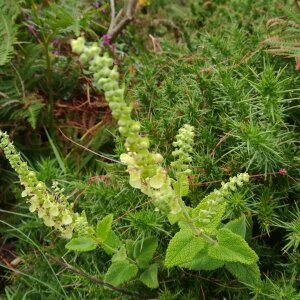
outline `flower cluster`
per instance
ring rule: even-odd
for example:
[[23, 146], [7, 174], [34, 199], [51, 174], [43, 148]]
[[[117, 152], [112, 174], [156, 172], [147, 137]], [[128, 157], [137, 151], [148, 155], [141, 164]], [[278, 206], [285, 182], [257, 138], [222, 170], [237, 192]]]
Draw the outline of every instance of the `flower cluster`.
[[168, 213], [170, 212], [177, 213], [181, 209], [178, 201], [178, 197], [172, 188], [171, 180], [162, 166], [163, 158], [160, 154], [148, 152], [150, 144], [148, 138], [140, 134], [140, 123], [131, 119], [131, 115], [132, 107], [125, 102], [124, 97], [124, 88], [119, 86], [119, 74], [117, 70], [117, 66], [113, 66], [113, 62], [107, 53], [100, 55], [100, 47], [95, 44], [85, 45], [85, 41], [83, 37], [71, 41], [71, 45], [74, 52], [80, 55], [80, 61], [84, 64], [89, 63], [89, 69], [93, 74], [95, 87], [100, 90], [104, 90], [106, 99], [112, 111], [113, 117], [118, 121], [119, 131], [122, 136], [126, 139], [125, 144], [127, 152], [122, 154], [120, 158], [122, 163], [126, 165], [130, 176], [130, 185], [140, 190], [147, 195], [152, 198], [154, 205], [159, 209], [163, 210]]
[[66, 198], [63, 194], [63, 190], [58, 187], [56, 183], [53, 184], [54, 194], [50, 194], [47, 190], [46, 184], [38, 180], [35, 172], [30, 170], [26, 162], [22, 161], [20, 155], [16, 150], [14, 146], [10, 141], [7, 133], [0, 131], [0, 148], [2, 148], [6, 157], [9, 161], [12, 167], [18, 175], [21, 183], [24, 187], [22, 194], [22, 197], [28, 197], [28, 201], [30, 205], [29, 210], [33, 212], [37, 211], [39, 217], [42, 218], [46, 226], [53, 227], [60, 231], [61, 235], [66, 238], [71, 239], [74, 230], [78, 232], [82, 231], [82, 227], [88, 227], [87, 222], [78, 213], [74, 213], [71, 204], [69, 204]]
[[231, 177], [227, 183], [222, 182], [222, 186], [219, 190], [215, 190], [207, 196], [206, 201], [207, 205], [206, 205], [205, 209], [200, 209], [197, 213], [197, 221], [203, 224], [207, 224], [210, 223], [212, 218], [218, 213], [219, 209], [219, 205], [225, 202], [225, 198], [232, 192], [236, 191], [237, 187], [241, 187], [245, 183], [249, 182], [249, 175], [246, 173], [241, 173], [236, 176], [232, 177]]
[[[84, 37], [79, 38], [70, 42], [74, 53], [80, 54], [80, 61], [89, 66], [89, 70], [93, 73], [95, 87], [100, 90], [104, 90], [106, 99], [112, 111], [113, 117], [117, 120], [120, 134], [125, 138], [125, 145], [127, 152], [120, 155], [120, 159], [122, 163], [126, 165], [130, 176], [129, 182], [131, 186], [140, 190], [151, 198], [155, 206], [166, 213], [178, 214], [182, 211], [186, 211], [184, 203], [181, 198], [181, 192], [183, 185], [183, 181], [191, 171], [189, 167], [191, 160], [191, 155], [194, 136], [194, 128], [189, 125], [184, 125], [180, 130], [173, 145], [175, 149], [172, 153], [175, 159], [172, 165], [176, 171], [177, 182], [171, 179], [164, 168], [162, 167], [163, 157], [157, 153], [151, 153], [149, 150], [149, 141], [147, 137], [141, 135], [139, 122], [132, 120], [131, 115], [132, 107], [125, 102], [124, 97], [124, 88], [119, 86], [119, 74], [116, 66], [113, 66], [113, 61], [106, 52], [101, 56], [101, 48], [96, 44], [86, 45]], [[243, 181], [246, 181], [246, 175], [240, 174], [239, 176], [232, 178], [230, 182], [223, 185], [221, 189], [212, 193], [209, 210], [199, 212], [201, 216], [209, 222], [210, 216], [214, 214], [216, 204], [224, 200], [224, 197], [228, 190], [233, 190], [236, 185], [241, 185]], [[180, 193], [176, 192], [175, 186], [179, 187]]]
[[191, 154], [193, 148], [194, 138], [194, 127], [190, 125], [186, 124], [181, 128], [179, 129], [179, 133], [178, 133], [175, 138], [176, 140], [177, 141], [173, 142], [173, 147], [174, 145], [175, 149], [172, 153], [173, 156], [176, 160], [171, 163], [171, 166], [177, 169], [177, 172], [180, 172], [180, 174], [182, 170], [184, 174], [188, 175], [192, 172], [189, 168], [189, 164], [191, 163], [192, 159], [190, 154]]

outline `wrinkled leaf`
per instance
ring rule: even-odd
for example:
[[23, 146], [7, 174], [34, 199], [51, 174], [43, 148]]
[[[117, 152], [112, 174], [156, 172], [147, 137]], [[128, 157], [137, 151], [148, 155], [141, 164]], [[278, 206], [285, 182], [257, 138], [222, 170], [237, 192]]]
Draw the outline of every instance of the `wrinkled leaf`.
[[207, 251], [207, 246], [206, 248], [202, 250], [189, 262], [182, 265], [180, 266], [191, 270], [199, 271], [202, 270], [208, 271], [217, 269], [223, 267], [224, 263], [223, 261], [217, 260], [212, 258], [208, 256]]
[[105, 276], [105, 281], [115, 286], [118, 286], [128, 281], [133, 278], [137, 275], [138, 269], [135, 265], [131, 264], [126, 260], [122, 261], [117, 261], [112, 263], [112, 264], [107, 271], [106, 275]]
[[140, 268], [146, 268], [151, 260], [158, 245], [158, 240], [154, 237], [150, 237], [148, 238], [147, 238], [142, 241], [137, 242], [134, 247], [133, 256], [136, 260]]
[[107, 254], [111, 255], [115, 253], [114, 249], [115, 250], [118, 250], [122, 245], [122, 243], [118, 237], [113, 230], [110, 230], [105, 241], [101, 246]]
[[218, 243], [215, 245], [209, 246], [208, 251], [208, 255], [213, 258], [221, 261], [228, 262], [238, 262], [249, 265], [257, 262], [258, 258], [257, 254], [253, 251], [242, 237], [234, 233], [227, 228], [223, 228], [218, 231], [217, 237]]
[[178, 266], [191, 261], [196, 255], [199, 252], [203, 249], [205, 245], [205, 241], [201, 238], [195, 236], [191, 230], [184, 229], [179, 231], [171, 240], [168, 246], [166, 254], [165, 263], [166, 267]]
[[152, 288], [157, 288], [159, 285], [157, 275], [158, 277], [158, 265], [156, 264], [152, 264], [140, 275], [140, 279], [147, 287]]
[[244, 284], [250, 285], [255, 287], [259, 285], [261, 281], [260, 276], [260, 271], [258, 266], [256, 263], [254, 264], [247, 265], [239, 263], [226, 263], [225, 266], [227, 270], [241, 282], [246, 283]]

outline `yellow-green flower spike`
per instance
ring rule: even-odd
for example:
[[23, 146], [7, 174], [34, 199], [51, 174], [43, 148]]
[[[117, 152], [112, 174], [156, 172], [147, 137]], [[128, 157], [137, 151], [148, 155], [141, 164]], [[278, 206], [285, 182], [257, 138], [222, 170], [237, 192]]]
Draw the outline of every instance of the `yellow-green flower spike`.
[[90, 232], [91, 230], [87, 223], [86, 218], [85, 219], [77, 213], [74, 213], [71, 205], [63, 194], [63, 190], [58, 188], [57, 184], [53, 185], [54, 194], [50, 194], [47, 190], [46, 184], [38, 180], [35, 172], [30, 170], [26, 162], [22, 161], [20, 154], [17, 151], [14, 146], [10, 141], [7, 133], [0, 131], [0, 148], [2, 148], [6, 157], [18, 175], [21, 183], [24, 187], [24, 191], [22, 193], [22, 197], [26, 197], [29, 204], [29, 208], [30, 212], [37, 212], [38, 216], [43, 219], [45, 225], [49, 227], [53, 227], [59, 231], [64, 238], [70, 239], [72, 236], [74, 231], [80, 233], [83, 229], [81, 228], [85, 226], [85, 230]]
[[[95, 44], [87, 45], [81, 36], [80, 40], [72, 40], [71, 45], [74, 53], [81, 55], [78, 57], [82, 63], [87, 65], [88, 69], [93, 73], [95, 87], [99, 90], [103, 90], [107, 101], [112, 111], [113, 117], [117, 120], [119, 133], [125, 138], [126, 153], [121, 154], [120, 158], [121, 162], [127, 166], [127, 170], [129, 174], [129, 182], [132, 187], [139, 189], [145, 194], [151, 198], [155, 207], [167, 213], [177, 214], [186, 209], [181, 197], [181, 193], [176, 192], [172, 185], [172, 181], [165, 170], [162, 166], [164, 159], [160, 154], [149, 152], [150, 143], [149, 139], [140, 133], [141, 127], [139, 122], [135, 121], [131, 118], [132, 107], [125, 102], [124, 97], [124, 89], [119, 83], [119, 74], [116, 66], [113, 66], [113, 60], [109, 57], [108, 53], [100, 54], [101, 50], [99, 46]], [[172, 165], [176, 172], [177, 182], [180, 186], [184, 176], [187, 182], [187, 175], [191, 173], [189, 166], [192, 160], [191, 153], [193, 148], [194, 132], [194, 128], [186, 123], [180, 130], [173, 145], [175, 149], [172, 153], [175, 159]], [[222, 195], [226, 193], [227, 189], [233, 190], [237, 186], [241, 185], [245, 178], [238, 177], [237, 181], [231, 182], [222, 187], [220, 192]], [[224, 199], [220, 195], [219, 199]]]
[[130, 176], [129, 182], [132, 187], [139, 189], [148, 196], [152, 198], [156, 207], [167, 212], [178, 213], [181, 208], [178, 197], [172, 188], [171, 181], [166, 172], [161, 165], [164, 159], [160, 154], [149, 152], [150, 143], [148, 138], [140, 134], [141, 127], [139, 122], [132, 120], [131, 115], [132, 107], [125, 102], [124, 97], [124, 88], [119, 85], [119, 74], [116, 66], [113, 66], [113, 61], [106, 52], [100, 56], [101, 49], [94, 44], [88, 46], [82, 43], [82, 38], [79, 40], [72, 40], [71, 45], [74, 52], [80, 55], [80, 61], [88, 66], [89, 70], [93, 73], [95, 87], [99, 90], [104, 90], [106, 99], [112, 111], [113, 117], [118, 121], [119, 131], [121, 135], [125, 138], [125, 145], [127, 152], [122, 154], [120, 158], [122, 163], [126, 165]]

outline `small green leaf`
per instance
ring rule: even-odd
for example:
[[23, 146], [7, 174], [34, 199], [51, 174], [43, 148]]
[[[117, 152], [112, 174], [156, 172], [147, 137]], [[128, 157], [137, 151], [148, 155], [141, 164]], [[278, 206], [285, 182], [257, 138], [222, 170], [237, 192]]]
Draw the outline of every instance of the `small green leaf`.
[[69, 250], [71, 250], [81, 252], [85, 252], [90, 251], [96, 249], [97, 245], [97, 244], [94, 239], [93, 239], [89, 237], [80, 237], [78, 238], [74, 238], [67, 243], [65, 247]]
[[113, 219], [113, 215], [112, 214], [108, 214], [110, 215], [105, 216], [102, 220], [98, 222], [96, 230], [96, 236], [101, 242], [105, 242], [106, 239], [111, 229]]
[[208, 255], [213, 258], [219, 260], [226, 262], [238, 262], [249, 265], [257, 262], [258, 258], [257, 254], [253, 251], [242, 237], [234, 233], [227, 228], [223, 228], [218, 231], [217, 237], [218, 243], [215, 245], [209, 246], [208, 251]]
[[207, 251], [207, 246], [206, 248], [202, 250], [189, 262], [182, 265], [180, 266], [191, 270], [199, 271], [202, 270], [209, 271], [217, 269], [223, 267], [224, 263], [223, 261], [217, 260], [212, 258], [208, 256]]
[[122, 246], [122, 243], [118, 237], [113, 230], [110, 230], [106, 238], [105, 243], [104, 242], [101, 246], [106, 253], [110, 255], [111, 255], [116, 252], [114, 251], [118, 249]]
[[188, 195], [189, 191], [189, 184], [188, 177], [184, 174], [180, 174], [177, 181], [173, 183], [173, 187], [177, 195], [181, 197]]
[[131, 264], [126, 260], [122, 261], [119, 261], [113, 262], [111, 266], [109, 268], [105, 276], [105, 281], [115, 286], [118, 286], [128, 281], [133, 278], [137, 275], [138, 269], [136, 265]]
[[171, 240], [168, 246], [166, 254], [165, 263], [166, 267], [178, 266], [191, 261], [196, 255], [199, 252], [203, 249], [205, 245], [205, 241], [201, 238], [195, 236], [191, 230], [184, 229], [179, 231]]
[[244, 240], [245, 239], [247, 223], [246, 225], [246, 219], [244, 215], [242, 215], [242, 216], [238, 218], [227, 223], [223, 228], [227, 228], [228, 229], [234, 233], [241, 236]]
[[118, 250], [118, 252], [113, 255], [112, 258], [112, 262], [121, 261], [123, 261], [127, 259], [126, 248], [125, 250], [125, 245], [121, 245], [123, 246]]
[[137, 263], [140, 268], [146, 268], [151, 260], [158, 245], [158, 240], [154, 237], [150, 237], [148, 238], [147, 238], [142, 241], [137, 242], [135, 245], [133, 253], [133, 257], [136, 259]]
[[254, 264], [247, 265], [239, 263], [226, 263], [225, 266], [227, 270], [241, 282], [245, 283], [246, 285], [250, 285], [254, 287], [255, 287], [259, 286], [261, 281], [260, 276], [260, 271], [258, 266], [256, 263]]
[[157, 275], [158, 277], [158, 265], [156, 264], [152, 264], [140, 275], [140, 279], [147, 287], [152, 288], [157, 288], [159, 285]]

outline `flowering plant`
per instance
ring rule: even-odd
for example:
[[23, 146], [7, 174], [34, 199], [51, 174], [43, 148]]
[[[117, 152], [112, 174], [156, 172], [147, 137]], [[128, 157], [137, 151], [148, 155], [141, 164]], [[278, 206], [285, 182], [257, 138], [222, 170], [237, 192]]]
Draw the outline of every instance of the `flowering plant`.
[[[156, 210], [160, 210], [169, 220], [171, 224], [177, 223], [180, 229], [170, 241], [166, 251], [164, 265], [168, 268], [176, 266], [184, 267], [193, 270], [213, 270], [224, 266], [231, 273], [241, 281], [256, 286], [260, 283], [260, 273], [257, 263], [258, 257], [245, 240], [247, 225], [247, 220], [244, 215], [225, 224], [222, 222], [226, 207], [226, 198], [237, 189], [249, 181], [249, 175], [245, 173], [238, 174], [208, 195], [194, 208], [187, 205], [182, 198], [189, 194], [189, 183], [188, 176], [192, 173], [191, 169], [194, 132], [194, 128], [187, 124], [180, 128], [173, 144], [174, 148], [172, 155], [174, 159], [170, 166], [175, 178], [170, 177], [166, 169], [163, 165], [165, 161], [161, 154], [150, 151], [150, 142], [147, 136], [141, 135], [141, 124], [131, 118], [132, 107], [125, 102], [124, 95], [124, 87], [119, 84], [119, 73], [108, 53], [101, 54], [101, 48], [95, 43], [87, 46], [84, 37], [71, 41], [72, 51], [79, 55], [80, 62], [88, 67], [94, 78], [94, 86], [99, 90], [104, 90], [106, 99], [118, 124], [118, 129], [125, 142], [126, 151], [120, 155], [120, 160], [126, 167], [129, 174], [129, 182], [132, 187], [139, 190], [150, 198]], [[94, 227], [89, 225], [84, 212], [80, 215], [74, 212], [63, 193], [58, 187], [54, 185], [54, 195], [48, 192], [45, 184], [37, 180], [35, 173], [29, 169], [26, 163], [22, 161], [19, 154], [9, 140], [6, 133], [0, 132], [0, 146], [13, 167], [19, 176], [21, 183], [25, 188], [21, 196], [28, 197], [31, 212], [37, 211], [40, 218], [44, 220], [45, 225], [53, 227], [60, 231], [62, 236], [71, 240], [65, 245], [67, 249], [75, 251], [90, 251], [100, 247], [108, 254], [112, 256], [112, 263], [106, 273], [105, 278], [108, 283], [117, 286], [137, 277], [146, 285], [151, 288], [155, 288], [159, 285], [157, 277], [158, 265], [153, 258], [158, 245], [156, 237], [150, 237], [138, 242], [129, 241], [123, 242], [112, 229], [113, 215], [107, 215]]]

